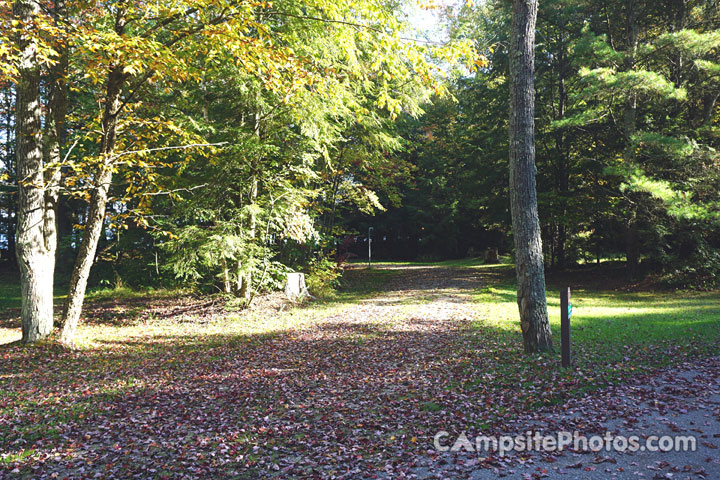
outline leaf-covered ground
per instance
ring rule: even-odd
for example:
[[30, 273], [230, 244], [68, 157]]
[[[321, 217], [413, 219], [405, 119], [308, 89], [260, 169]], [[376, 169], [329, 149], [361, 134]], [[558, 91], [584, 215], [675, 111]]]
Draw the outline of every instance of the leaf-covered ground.
[[[389, 266], [370, 274], [354, 270], [351, 276], [373, 280], [331, 300], [296, 308], [273, 305], [248, 313], [229, 314], [205, 299], [165, 297], [156, 301], [105, 301], [93, 305], [81, 334], [81, 350], [69, 351], [52, 346], [0, 348], [0, 477], [55, 478], [400, 478], [406, 476], [461, 478], [480, 474], [541, 476], [554, 472], [551, 460], [531, 457], [450, 459], [433, 451], [433, 437], [439, 431], [496, 434], [518, 431], [542, 420], [549, 429], [557, 416], [572, 407], [591, 425], [603, 412], [621, 408], [609, 401], [599, 402], [628, 385], [651, 382], [682, 362], [697, 361], [707, 376], [717, 379], [720, 310], [718, 294], [681, 295], [579, 291], [574, 295], [575, 368], [562, 370], [557, 355], [522, 356], [509, 267]], [[543, 468], [518, 469], [529, 461], [548, 463]], [[549, 304], [556, 330], [558, 301]]]

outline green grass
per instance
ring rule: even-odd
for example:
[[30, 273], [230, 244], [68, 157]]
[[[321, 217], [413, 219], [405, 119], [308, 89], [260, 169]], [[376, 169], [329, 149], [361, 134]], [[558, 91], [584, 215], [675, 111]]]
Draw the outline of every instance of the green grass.
[[[720, 340], [720, 292], [623, 292], [579, 289], [572, 292], [571, 342], [573, 353], [574, 365], [583, 368], [607, 366], [607, 371], [598, 372], [612, 382], [620, 377], [625, 369], [652, 368], [670, 364], [683, 355], [718, 355]], [[502, 337], [507, 342], [516, 341], [520, 336], [515, 286], [511, 281], [507, 280], [477, 291], [473, 298], [478, 307], [477, 329], [491, 328], [494, 336]], [[547, 291], [549, 318], [557, 357], [560, 349], [560, 291], [550, 287]], [[509, 271], [507, 278], [513, 278]]]
[[20, 308], [21, 297], [20, 296], [20, 288], [19, 284], [6, 282], [0, 282], [0, 310], [15, 308]]
[[[561, 396], [551, 395], [538, 402], [543, 405], [552, 405], [561, 401], [565, 394], [582, 394], [618, 382], [635, 372], [650, 370], [678, 362], [685, 358], [720, 355], [720, 292], [681, 292], [657, 291], [625, 292], [593, 288], [576, 288], [572, 292], [573, 316], [571, 322], [571, 338], [574, 368], [585, 377]], [[537, 372], [535, 356], [519, 357], [507, 351], [517, 352], [521, 338], [513, 270], [507, 259], [500, 265], [486, 265], [476, 259], [430, 263], [422, 262], [389, 262], [384, 264], [396, 266], [444, 266], [474, 269], [488, 278], [489, 285], [474, 292], [472, 296], [477, 308], [477, 317], [473, 328], [479, 333], [478, 342], [480, 347], [491, 343], [500, 346], [494, 353], [495, 369], [500, 377], [514, 378], [521, 374], [518, 370], [535, 371], [534, 375], [542, 375], [549, 372]], [[547, 291], [549, 317], [556, 351], [547, 358], [551, 365], [559, 364], [560, 338], [560, 291], [551, 284]], [[568, 373], [568, 381], [576, 382], [571, 369]], [[588, 274], [602, 277], [603, 269]], [[469, 359], [467, 368], [476, 369], [476, 365]], [[409, 300], [422, 303], [423, 297]], [[603, 285], [599, 280], [592, 285]]]
[[[661, 339], [672, 339], [690, 336], [711, 338], [717, 335], [720, 324], [720, 294], [716, 292], [649, 292], [627, 293], [579, 290], [572, 292], [573, 315], [571, 320], [573, 339], [582, 342], [592, 342], [602, 340], [614, 342], [652, 343]], [[517, 308], [515, 287], [512, 283], [487, 287], [475, 294], [475, 301], [483, 305], [484, 318], [493, 319], [499, 328], [517, 330]], [[560, 328], [560, 291], [548, 288], [548, 312], [554, 332]]]
[[4, 456], [0, 455], [0, 466], [4, 465], [6, 466], [16, 462], [19, 463], [24, 459], [33, 455], [35, 449], [30, 449], [26, 450], [22, 450], [17, 453], [10, 453]]
[[[578, 289], [572, 292], [573, 313], [571, 325], [572, 368], [560, 368], [560, 290], [548, 288], [548, 310], [555, 350], [554, 354], [518, 355], [522, 348], [515, 287], [510, 267], [502, 266], [490, 270], [508, 269], [504, 279], [478, 291], [472, 296], [477, 308], [477, 316], [471, 328], [477, 348], [486, 350], [486, 359], [469, 358], [465, 363], [468, 378], [478, 378], [465, 385], [470, 391], [484, 392], [487, 374], [497, 382], [494, 388], [515, 389], [519, 386], [547, 386], [540, 397], [518, 393], [517, 401], [526, 408], [537, 408], [562, 404], [568, 397], [579, 396], [632, 379], [637, 375], [686, 361], [720, 354], [720, 292], [624, 292]], [[489, 423], [500, 424], [507, 419], [507, 414], [491, 406], [488, 413]]]
[[[465, 258], [463, 259], [455, 259], [440, 261], [424, 261], [420, 260], [416, 261], [374, 261], [372, 265], [375, 266], [433, 266], [456, 267], [473, 267], [485, 265], [483, 259], [479, 258]], [[363, 260], [353, 259], [347, 263], [355, 265], [367, 265], [367, 260]], [[507, 256], [500, 256], [500, 264], [508, 264], [511, 259]]]
[[[137, 298], [154, 297], [167, 297], [176, 296], [186, 292], [186, 290], [180, 289], [157, 289], [151, 288], [133, 289], [126, 287], [113, 288], [111, 287], [97, 287], [89, 289], [85, 299], [98, 301], [115, 300], [121, 300]], [[21, 306], [21, 295], [19, 282], [0, 281], [0, 310], [7, 309], [19, 309]], [[67, 287], [56, 285], [54, 289], [54, 300], [55, 304], [63, 303], [67, 295]]]
[[[176, 288], [172, 289], [147, 287], [147, 288], [134, 289], [127, 287], [98, 287], [90, 290], [87, 295], [87, 299], [96, 301], [117, 300], [152, 297], [157, 298], [171, 297], [180, 295], [189, 292], [192, 290]], [[60, 297], [64, 299], [66, 295], [65, 294]]]
[[[720, 294], [716, 292], [650, 292], [624, 293], [609, 291], [577, 290], [572, 292], [573, 313], [572, 324], [572, 341], [579, 346], [594, 346], [611, 361], [623, 357], [622, 347], [629, 345], [645, 346], [668, 341], [708, 343], [717, 340], [720, 329]], [[500, 280], [474, 293], [474, 300], [478, 305], [478, 316], [483, 319], [483, 324], [497, 329], [498, 334], [518, 335], [519, 330], [515, 288], [510, 265], [485, 265], [476, 258], [433, 263], [417, 262], [382, 262], [386, 265], [445, 266], [476, 269], [496, 274]], [[314, 301], [311, 309], [301, 308], [282, 316], [297, 321], [300, 316], [306, 317], [311, 313], [321, 315], [331, 310], [357, 302], [380, 291], [397, 272], [392, 270], [374, 269], [352, 269], [346, 272], [341, 289]], [[97, 288], [88, 293], [87, 300], [94, 301], [133, 299], [149, 297], [160, 298], [178, 295], [178, 290], [165, 290], [117, 288]], [[19, 284], [11, 283], [0, 283], [0, 309], [20, 308]], [[556, 344], [559, 339], [559, 291], [549, 288], [548, 293], [548, 310]], [[65, 297], [64, 292], [56, 290], [55, 300], [60, 303]]]
[[[371, 269], [361, 274], [353, 271], [347, 272], [342, 282], [343, 286], [338, 290], [318, 300], [328, 302], [335, 302], [349, 300], [357, 296], [362, 296], [379, 290], [394, 273], [386, 270]], [[89, 289], [85, 299], [92, 301], [139, 299], [148, 297], [159, 298], [171, 297], [189, 293], [189, 289], [170, 289], [149, 287], [136, 289], [125, 287], [95, 287]], [[21, 296], [19, 280], [12, 281], [3, 278], [0, 282], [0, 310], [9, 309], [19, 309], [21, 305]], [[54, 300], [56, 304], [63, 302], [67, 295], [67, 287], [55, 285]]]
[[[720, 341], [720, 292], [646, 292], [628, 293], [587, 289], [572, 291], [573, 314], [571, 331], [575, 362], [579, 365], [593, 363], [633, 362], [633, 354], [646, 361], [652, 357], [644, 354], [667, 345], [713, 353]], [[265, 313], [241, 312], [229, 315], [227, 319], [201, 327], [205, 334], [216, 333], [265, 336], [292, 328], [309, 325], [380, 292], [398, 270], [379, 269], [349, 269], [342, 280], [343, 288], [298, 308], [290, 309], [268, 318]], [[477, 308], [478, 328], [491, 331], [493, 335], [507, 342], [516, 342], [520, 335], [515, 289], [511, 265], [484, 265], [479, 260], [455, 260], [437, 263], [397, 262], [392, 264], [418, 266], [433, 265], [475, 269], [488, 276], [489, 285], [472, 293]], [[122, 326], [112, 326], [101, 324], [85, 326], [78, 343], [87, 345], [114, 341], [120, 338], [135, 338], [156, 335], [178, 338], [188, 334], [195, 334], [194, 327], [184, 325], [180, 328], [171, 321], [156, 321], [152, 313], [139, 308], [137, 322]], [[138, 290], [105, 288], [92, 290], [88, 295], [88, 301], [135, 299], [148, 297], [159, 298], [177, 295], [178, 290]], [[548, 288], [548, 309], [556, 350], [560, 349], [560, 302], [558, 289]], [[0, 308], [20, 308], [19, 285], [0, 282]], [[400, 303], [422, 303], [433, 298], [415, 297], [397, 300]], [[662, 353], [652, 362], [659, 365], [672, 360]], [[65, 297], [56, 291], [56, 303]], [[129, 319], [134, 310], [124, 311]], [[593, 352], [591, 358], [584, 352]]]
[[345, 272], [342, 281], [342, 287], [335, 292], [329, 299], [331, 301], [345, 301], [352, 300], [357, 297], [362, 297], [379, 292], [397, 273], [389, 270], [371, 269], [363, 271], [349, 270]]
[[[477, 270], [483, 288], [453, 292], [471, 295], [473, 315], [457, 322], [458, 329], [425, 337], [434, 347], [441, 338], [453, 339], [439, 355], [443, 368], [420, 370], [400, 388], [388, 379], [416, 366], [399, 355], [427, 333], [413, 323], [424, 304], [445, 293], [419, 292], [404, 297], [390, 290], [386, 296], [398, 307], [382, 318], [369, 316], [353, 328], [325, 331], [326, 336], [308, 340], [304, 334], [315, 328], [322, 332], [330, 316], [339, 319], [356, 304], [363, 313], [365, 300], [382, 293], [400, 270], [351, 268], [343, 278], [343, 288], [327, 296], [281, 311], [257, 309], [189, 319], [155, 314], [137, 301], [103, 307], [131, 319], [127, 323], [87, 322], [79, 330], [78, 341], [81, 351], [68, 352], [48, 345], [7, 349], [5, 368], [0, 370], [0, 418], [16, 418], [22, 412], [17, 428], [0, 434], [0, 446], [7, 446], [19, 436], [29, 442], [47, 438], [52, 445], [61, 441], [57, 433], [65, 423], [81, 425], [94, 415], [103, 417], [107, 405], [120, 404], [129, 396], [170, 392], [177, 383], [190, 387], [195, 381], [235, 382], [228, 374], [241, 372], [232, 362], [246, 355], [253, 358], [244, 374], [249, 385], [270, 386], [237, 411], [246, 418], [262, 418], [275, 408], [274, 415], [285, 415], [272, 376], [277, 365], [292, 368], [314, 390], [317, 383], [327, 391], [348, 379], [331, 375], [344, 355], [350, 363], [355, 355], [378, 367], [377, 375], [366, 375], [367, 385], [356, 380], [344, 385], [368, 395], [388, 381], [388, 397], [417, 420], [443, 418], [454, 408], [448, 397], [433, 394], [434, 388], [465, 393], [482, 405], [482, 418], [473, 418], [471, 425], [489, 431], [531, 408], [561, 404], [567, 397], [591, 392], [637, 373], [690, 357], [717, 354], [720, 341], [720, 293], [620, 292], [576, 289], [573, 293], [572, 341], [575, 366], [571, 370], [559, 368], [559, 353], [523, 356], [512, 267], [465, 260], [436, 264], [412, 263], [419, 266], [438, 265]], [[132, 299], [172, 295], [170, 291], [103, 289], [92, 292], [91, 301]], [[32, 451], [25, 445], [0, 452], [0, 466], [31, 463]], [[548, 292], [550, 319], [556, 346], [559, 351], [559, 291], [552, 288]], [[0, 285], [0, 306], [19, 302], [17, 286]], [[220, 388], [202, 400], [222, 409], [230, 402]], [[237, 439], [248, 458], [254, 458], [249, 446], [262, 440], [255, 432]], [[390, 424], [379, 403], [363, 414], [379, 424]], [[392, 438], [414, 438], [418, 433], [407, 425], [393, 429]], [[309, 418], [322, 422], [322, 411], [312, 410]], [[53, 411], [38, 423], [33, 412]], [[42, 375], [37, 375], [37, 365], [51, 365]], [[432, 382], [411, 381], [426, 374]], [[383, 360], [380, 352], [396, 352]]]

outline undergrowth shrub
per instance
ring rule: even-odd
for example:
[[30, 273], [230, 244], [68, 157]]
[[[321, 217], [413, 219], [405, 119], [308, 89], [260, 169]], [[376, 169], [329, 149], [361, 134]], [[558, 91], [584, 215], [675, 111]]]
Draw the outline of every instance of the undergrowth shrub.
[[342, 266], [331, 259], [327, 257], [320, 257], [311, 261], [308, 268], [308, 273], [306, 276], [306, 284], [311, 294], [315, 296], [327, 296], [332, 295], [341, 284], [341, 279], [343, 270]]

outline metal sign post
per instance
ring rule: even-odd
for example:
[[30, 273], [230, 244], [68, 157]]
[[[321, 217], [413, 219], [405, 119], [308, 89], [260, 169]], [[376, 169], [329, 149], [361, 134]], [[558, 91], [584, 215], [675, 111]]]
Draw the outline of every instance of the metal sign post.
[[569, 286], [561, 291], [561, 339], [562, 361], [562, 367], [569, 367], [571, 363], [570, 342], [570, 321], [572, 314], [572, 303], [570, 303], [571, 295]]
[[371, 245], [372, 241], [371, 234], [373, 230], [373, 227], [369, 227], [368, 230], [368, 268], [371, 268], [371, 253], [372, 255]]

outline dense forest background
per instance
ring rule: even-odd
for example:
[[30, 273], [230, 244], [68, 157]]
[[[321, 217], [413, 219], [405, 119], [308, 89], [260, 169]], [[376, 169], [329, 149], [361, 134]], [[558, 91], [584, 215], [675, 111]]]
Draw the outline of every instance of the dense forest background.
[[[536, 48], [537, 166], [540, 213], [547, 267], [561, 269], [579, 263], [615, 259], [629, 262], [629, 274], [635, 277], [654, 271], [674, 285], [708, 285], [717, 281], [720, 240], [718, 228], [718, 103], [720, 72], [717, 68], [720, 10], [718, 2], [596, 2], [540, 1]], [[452, 98], [436, 99], [420, 119], [407, 119], [398, 128], [406, 146], [399, 157], [411, 166], [412, 180], [398, 185], [402, 205], [367, 219], [348, 218], [348, 224], [362, 232], [370, 224], [382, 235], [375, 244], [386, 258], [420, 259], [459, 258], [494, 247], [511, 254], [509, 201], [507, 194], [507, 40], [510, 11], [501, 1], [480, 8], [466, 9], [447, 19], [455, 36], [479, 39], [494, 47], [487, 52], [491, 67], [472, 76], [459, 76], [451, 85]], [[381, 198], [392, 205], [393, 197]]]
[[[314, 286], [337, 281], [337, 260], [367, 256], [367, 233], [372, 226], [373, 256], [383, 260], [435, 260], [481, 255], [489, 248], [512, 255], [508, 190], [508, 41], [510, 18], [508, 2], [488, 0], [445, 9], [441, 15], [456, 45], [472, 44], [480, 56], [472, 72], [457, 51], [441, 53], [391, 42], [377, 32], [342, 23], [308, 22], [312, 2], [288, 2], [277, 15], [257, 13], [248, 29], [278, 40], [282, 48], [255, 51], [238, 62], [232, 46], [186, 46], [169, 59], [162, 48], [149, 57], [140, 41], [133, 48], [150, 63], [133, 64], [133, 52], [125, 52], [130, 76], [142, 77], [144, 70], [164, 73], [139, 89], [126, 89], [121, 138], [91, 285], [158, 286], [181, 283], [249, 298], [252, 292], [280, 286], [286, 270], [307, 271]], [[537, 180], [546, 267], [560, 270], [583, 262], [622, 261], [634, 280], [651, 273], [673, 286], [711, 288], [720, 280], [720, 102], [720, 3], [715, 0], [614, 1], [546, 0], [540, 3], [536, 47]], [[73, 46], [68, 66], [68, 118], [62, 146], [62, 188], [57, 209], [58, 241], [56, 284], [68, 283], [88, 215], [88, 167], [98, 155], [98, 90], [105, 83], [91, 44]], [[0, 84], [0, 259], [3, 276], [14, 271], [18, 176], [15, 146], [15, 85], [9, 79]], [[43, 79], [44, 101], [50, 102], [49, 84]], [[93, 40], [110, 46], [112, 39], [100, 36]], [[100, 13], [94, 27], [108, 22]], [[322, 1], [312, 7], [331, 11]], [[383, 16], [397, 5], [384, 5]]]

